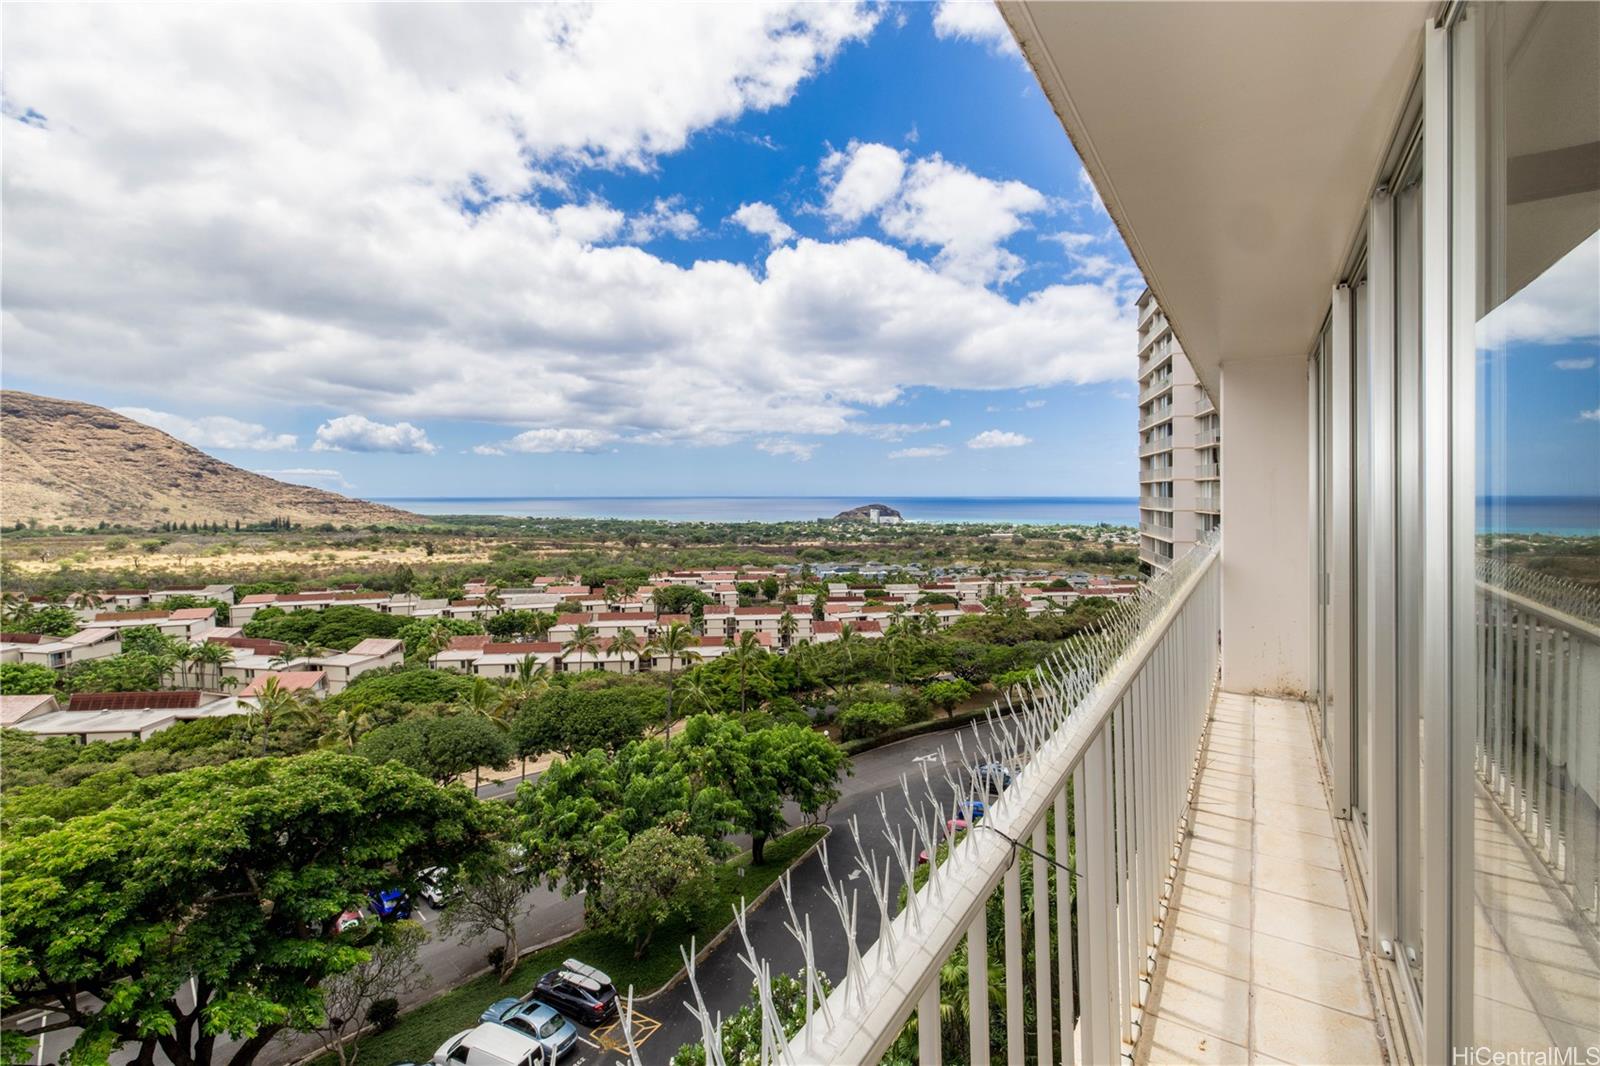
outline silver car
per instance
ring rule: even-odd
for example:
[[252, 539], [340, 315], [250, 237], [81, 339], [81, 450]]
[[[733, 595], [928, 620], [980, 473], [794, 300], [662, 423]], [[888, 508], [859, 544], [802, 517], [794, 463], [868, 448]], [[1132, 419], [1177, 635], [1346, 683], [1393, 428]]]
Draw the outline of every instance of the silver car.
[[537, 999], [506, 998], [497, 1002], [483, 1012], [480, 1021], [503, 1025], [532, 1038], [544, 1049], [547, 1063], [552, 1065], [564, 1057], [577, 1041], [579, 1029], [553, 1007]]

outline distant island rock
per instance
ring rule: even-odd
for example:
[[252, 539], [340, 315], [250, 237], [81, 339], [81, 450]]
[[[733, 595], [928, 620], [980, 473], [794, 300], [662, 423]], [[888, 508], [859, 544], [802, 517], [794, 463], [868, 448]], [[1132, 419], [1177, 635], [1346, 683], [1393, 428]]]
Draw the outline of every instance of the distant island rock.
[[896, 509], [880, 503], [864, 504], [841, 512], [835, 516], [834, 521], [862, 521], [874, 524], [898, 524], [903, 521], [903, 516]]
[[0, 493], [6, 526], [24, 520], [89, 527], [101, 522], [141, 526], [163, 522], [256, 523], [282, 518], [298, 524], [417, 525], [427, 520], [408, 512], [306, 486], [287, 483], [227, 464], [159, 430], [98, 406], [4, 389], [0, 394]]

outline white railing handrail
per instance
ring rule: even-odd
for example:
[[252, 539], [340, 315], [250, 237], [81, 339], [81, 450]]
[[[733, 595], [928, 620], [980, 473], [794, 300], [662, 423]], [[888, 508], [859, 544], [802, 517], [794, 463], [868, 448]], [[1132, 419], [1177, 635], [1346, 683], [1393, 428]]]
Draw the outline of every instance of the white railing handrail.
[[817, 1013], [773, 1060], [800, 1063], [877, 1063], [898, 1037], [919, 999], [938, 977], [941, 965], [966, 936], [1017, 857], [1009, 840], [1026, 840], [1055, 807], [1056, 798], [1169, 633], [1202, 582], [1219, 562], [1216, 542], [1200, 545], [1150, 584], [1153, 591], [1137, 608], [1144, 624], [1125, 646], [1099, 649], [1114, 654], [1099, 679], [1042, 669], [1034, 701], [1056, 725], [1029, 757], [1013, 784], [991, 805], [980, 825], [999, 832], [972, 831], [950, 843], [947, 858], [880, 933], [877, 945], [865, 951], [828, 998], [828, 1008]]

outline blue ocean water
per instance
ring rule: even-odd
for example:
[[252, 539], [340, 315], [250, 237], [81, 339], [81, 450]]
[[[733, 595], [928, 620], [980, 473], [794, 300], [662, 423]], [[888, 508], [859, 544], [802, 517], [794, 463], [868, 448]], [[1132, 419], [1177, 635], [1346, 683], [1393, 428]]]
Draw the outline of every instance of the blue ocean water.
[[863, 504], [880, 503], [895, 508], [910, 522], [980, 522], [1033, 524], [1105, 524], [1131, 526], [1139, 522], [1136, 497], [904, 497], [836, 496], [769, 497], [749, 496], [707, 497], [574, 497], [528, 498], [464, 497], [381, 498], [377, 501], [422, 514], [471, 514], [540, 517], [646, 519], [673, 521], [744, 522], [806, 521], [830, 517]]
[[1477, 524], [1480, 532], [1515, 533], [1539, 533], [1568, 536], [1600, 536], [1600, 497], [1586, 496], [1501, 496], [1497, 497], [1479, 497], [1477, 505]]

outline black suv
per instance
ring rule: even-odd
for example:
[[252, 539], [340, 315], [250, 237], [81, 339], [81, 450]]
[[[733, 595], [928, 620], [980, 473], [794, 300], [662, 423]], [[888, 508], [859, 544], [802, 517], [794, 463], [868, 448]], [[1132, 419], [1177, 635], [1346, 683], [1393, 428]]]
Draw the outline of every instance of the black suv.
[[617, 1011], [617, 992], [609, 977], [605, 973], [573, 959], [564, 960], [560, 969], [550, 971], [539, 979], [532, 994], [568, 1017], [587, 1025], [594, 1026], [615, 1015]]

